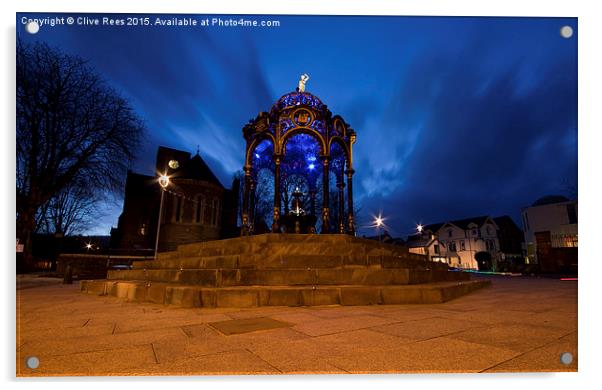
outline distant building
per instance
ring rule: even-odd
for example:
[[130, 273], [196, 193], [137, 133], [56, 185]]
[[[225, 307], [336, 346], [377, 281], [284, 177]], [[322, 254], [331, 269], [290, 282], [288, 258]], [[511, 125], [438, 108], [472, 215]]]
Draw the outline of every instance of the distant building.
[[32, 253], [36, 261], [35, 268], [41, 270], [56, 270], [58, 256], [63, 253], [78, 254], [104, 254], [108, 253], [109, 245], [109, 236], [93, 236], [71, 235], [66, 236], [53, 234], [35, 234], [33, 237]]
[[522, 221], [528, 259], [530, 263], [538, 263], [541, 272], [576, 272], [577, 267], [578, 237], [578, 200], [570, 200], [563, 196], [547, 196], [537, 200], [530, 206], [522, 209]]
[[433, 234], [450, 254], [457, 254], [458, 258], [456, 267], [468, 269], [479, 269], [475, 255], [480, 252], [489, 252], [492, 262], [491, 266], [494, 270], [498, 263], [517, 256], [522, 257], [522, 238], [519, 229], [510, 217], [505, 216], [496, 218], [492, 218], [488, 216], [481, 216], [427, 225], [423, 228], [423, 234]]
[[[171, 179], [164, 198], [159, 245], [159, 251], [173, 250], [181, 244], [232, 237], [238, 234], [237, 223], [237, 211], [239, 183], [235, 180], [230, 191], [223, 186], [198, 153], [191, 157], [190, 153], [161, 146], [158, 149], [156, 161], [156, 173], [166, 173]], [[160, 202], [160, 187], [157, 181], [157, 176], [152, 176], [128, 172], [122, 213], [119, 218], [118, 227], [111, 230], [111, 247], [117, 249], [154, 250]]]
[[437, 236], [429, 232], [425, 233], [419, 233], [409, 236], [405, 245], [408, 247], [409, 252], [419, 254], [426, 255], [430, 261], [435, 261], [444, 262], [453, 267], [460, 267], [460, 258], [458, 254], [449, 250], [437, 237]]
[[500, 261], [503, 261], [516, 264], [525, 264], [525, 259], [523, 245], [524, 241], [523, 232], [517, 225], [511, 217], [507, 216], [494, 217], [493, 220], [496, 224], [498, 228], [498, 236], [500, 256]]
[[394, 245], [398, 245], [402, 246], [406, 244], [405, 240], [401, 238], [397, 237], [397, 238], [391, 236], [389, 232], [385, 230], [382, 234], [374, 236], [362, 236], [362, 238], [378, 241], [382, 242], [383, 243]]

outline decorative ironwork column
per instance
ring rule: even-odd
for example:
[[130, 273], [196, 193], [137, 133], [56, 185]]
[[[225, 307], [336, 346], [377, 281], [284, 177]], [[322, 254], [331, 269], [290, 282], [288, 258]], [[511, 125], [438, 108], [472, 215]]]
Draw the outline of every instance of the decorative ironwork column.
[[241, 235], [248, 235], [249, 215], [248, 213], [249, 209], [249, 197], [251, 174], [251, 167], [247, 165], [244, 168], [245, 173], [244, 184], [242, 212], [241, 223], [242, 221], [241, 231]]
[[348, 202], [348, 225], [347, 230], [350, 235], [355, 235], [354, 222], [353, 194], [353, 190], [352, 179], [353, 175], [355, 172], [352, 168], [346, 171], [347, 176]]
[[280, 233], [280, 228], [279, 221], [280, 217], [281, 195], [280, 190], [281, 192], [280, 178], [281, 180], [281, 171], [280, 167], [281, 161], [281, 156], [277, 155], [274, 155], [274, 161], [275, 165], [274, 172], [274, 205], [273, 216], [272, 233]]
[[253, 234], [254, 229], [255, 215], [255, 180], [252, 178], [250, 178], [249, 183], [250, 187], [249, 196], [249, 210], [248, 214], [249, 222], [249, 234]]
[[323, 191], [322, 224], [322, 228], [321, 233], [325, 234], [329, 233], [329, 171], [329, 156], [323, 156]]
[[344, 188], [345, 186], [343, 172], [337, 179], [338, 197], [338, 212], [339, 216], [338, 220], [339, 228], [339, 234], [345, 234], [346, 222], [344, 216], [345, 212], [344, 197]]

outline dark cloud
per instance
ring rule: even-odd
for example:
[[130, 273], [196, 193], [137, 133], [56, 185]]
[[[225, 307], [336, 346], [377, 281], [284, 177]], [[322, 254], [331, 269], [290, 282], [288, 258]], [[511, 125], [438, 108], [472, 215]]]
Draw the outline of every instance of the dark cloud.
[[[379, 179], [398, 185], [389, 196], [369, 196], [363, 199], [368, 209], [383, 208], [394, 217], [388, 222], [395, 231], [409, 233], [416, 222], [435, 222], [484, 214], [508, 214], [518, 220], [520, 209], [544, 194], [566, 192], [565, 181], [575, 180], [577, 173], [576, 124], [577, 110], [576, 63], [574, 56], [560, 57], [546, 64], [539, 64], [536, 79], [525, 81], [522, 76], [524, 61], [499, 57], [505, 66], [494, 72], [479, 61], [480, 57], [495, 54], [496, 46], [480, 40], [462, 50], [461, 60], [451, 61], [434, 52], [419, 59], [407, 70], [412, 76], [404, 82], [384, 121], [391, 127], [406, 128], [399, 133], [409, 142], [401, 142], [394, 153], [383, 160], [403, 160], [404, 165], [394, 172], [381, 172]], [[380, 170], [372, 165], [366, 173], [369, 178]], [[382, 194], [382, 188], [374, 188], [377, 193]]]

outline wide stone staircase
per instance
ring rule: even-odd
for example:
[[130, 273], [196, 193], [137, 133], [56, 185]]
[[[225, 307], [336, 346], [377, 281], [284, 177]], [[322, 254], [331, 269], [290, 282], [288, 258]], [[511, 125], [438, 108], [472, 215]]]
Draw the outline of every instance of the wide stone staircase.
[[487, 285], [489, 282], [470, 280], [470, 274], [449, 270], [445, 263], [429, 262], [425, 256], [409, 253], [406, 247], [390, 245], [371, 240], [342, 235], [265, 234], [261, 235], [180, 245], [176, 251], [160, 253], [157, 260], [137, 261], [130, 270], [109, 270], [106, 280], [84, 280], [80, 282], [81, 291], [90, 294], [114, 296], [137, 302], [150, 302], [190, 307], [230, 307], [344, 305], [430, 303], [444, 302]]

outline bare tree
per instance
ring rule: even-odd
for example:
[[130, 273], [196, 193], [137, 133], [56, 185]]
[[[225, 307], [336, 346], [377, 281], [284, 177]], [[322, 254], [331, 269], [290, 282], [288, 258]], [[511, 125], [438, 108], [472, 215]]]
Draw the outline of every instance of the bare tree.
[[72, 185], [61, 191], [40, 208], [36, 231], [41, 233], [70, 235], [80, 233], [92, 226], [95, 220], [102, 216], [98, 206], [99, 202], [105, 198], [96, 191], [84, 186]]
[[36, 216], [40, 217], [40, 209], [52, 199], [75, 183], [100, 193], [113, 192], [120, 189], [143, 131], [143, 124], [130, 105], [80, 58], [65, 54], [58, 50], [41, 43], [31, 45], [18, 41], [17, 46], [17, 91], [16, 109], [17, 113], [16, 158], [17, 237], [26, 245], [23, 259], [26, 264], [31, 257], [31, 235], [36, 229]]
[[257, 174], [257, 182], [255, 188], [255, 199], [254, 204], [255, 208], [253, 214], [254, 218], [253, 222], [256, 230], [262, 225], [269, 229], [271, 226], [273, 219], [273, 200], [274, 194], [273, 173], [268, 170], [263, 170]]

